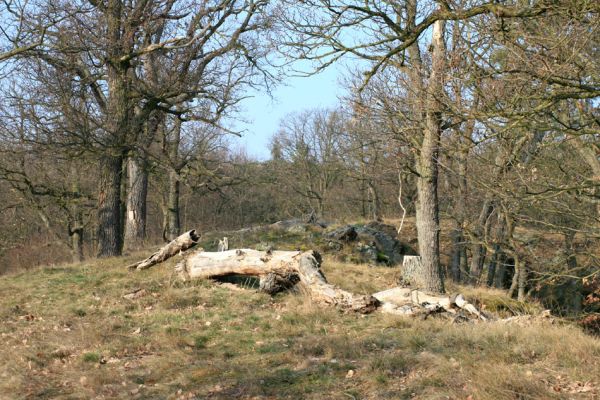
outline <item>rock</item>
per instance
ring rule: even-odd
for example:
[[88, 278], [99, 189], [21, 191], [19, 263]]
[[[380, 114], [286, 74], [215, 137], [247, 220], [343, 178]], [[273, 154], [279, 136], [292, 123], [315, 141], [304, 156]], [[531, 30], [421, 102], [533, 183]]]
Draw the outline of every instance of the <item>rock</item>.
[[362, 260], [366, 262], [381, 263], [389, 265], [396, 265], [402, 263], [404, 256], [417, 254], [413, 248], [407, 244], [400, 242], [397, 238], [396, 227], [378, 222], [372, 222], [364, 226], [354, 225], [346, 225], [326, 233], [323, 235], [329, 240], [328, 247], [335, 250], [340, 250], [343, 244], [359, 241], [353, 249], [360, 254]]
[[304, 233], [310, 230], [321, 230], [327, 226], [326, 222], [320, 220], [316, 221], [312, 221], [306, 222], [302, 220], [298, 219], [290, 219], [276, 222], [268, 226], [270, 229], [289, 232], [292, 233]]
[[346, 243], [354, 241], [357, 239], [358, 235], [354, 226], [350, 225], [347, 225], [336, 229], [330, 232], [328, 232], [324, 235], [326, 238]]

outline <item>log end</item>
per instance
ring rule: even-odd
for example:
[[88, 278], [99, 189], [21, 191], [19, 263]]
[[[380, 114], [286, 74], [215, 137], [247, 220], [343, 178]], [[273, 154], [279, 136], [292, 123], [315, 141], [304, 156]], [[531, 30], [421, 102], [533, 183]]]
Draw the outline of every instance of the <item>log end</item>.
[[198, 232], [194, 229], [192, 229], [189, 233], [190, 238], [192, 241], [197, 243], [199, 240], [201, 235], [197, 233]]

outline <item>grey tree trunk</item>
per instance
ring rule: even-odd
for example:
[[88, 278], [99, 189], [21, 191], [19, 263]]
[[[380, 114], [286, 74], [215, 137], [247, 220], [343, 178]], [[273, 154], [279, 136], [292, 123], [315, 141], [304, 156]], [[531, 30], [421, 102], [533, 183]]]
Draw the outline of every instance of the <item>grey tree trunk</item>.
[[438, 181], [438, 159], [441, 131], [441, 105], [439, 100], [443, 93], [443, 75], [445, 62], [444, 33], [444, 21], [435, 21], [432, 36], [432, 66], [427, 93], [425, 123], [420, 154], [417, 164], [419, 176], [417, 181], [418, 199], [416, 218], [420, 254], [423, 267], [423, 276], [426, 286], [424, 290], [434, 292], [444, 292], [443, 276], [440, 263], [439, 244], [439, 235], [440, 231], [439, 220]]
[[180, 179], [179, 172], [184, 164], [180, 158], [179, 149], [181, 137], [181, 120], [176, 119], [170, 140], [168, 146], [168, 157], [170, 165], [168, 176], [166, 203], [164, 219], [165, 223], [164, 232], [165, 239], [168, 241], [174, 240], [181, 233], [180, 212]]
[[148, 189], [148, 173], [147, 162], [143, 156], [131, 156], [127, 162], [127, 195], [125, 223], [124, 248], [130, 250], [142, 248], [146, 237], [146, 205]]
[[81, 211], [79, 210], [77, 205], [75, 205], [72, 210], [73, 216], [73, 221], [69, 225], [68, 231], [71, 241], [72, 262], [77, 263], [84, 261], [83, 246], [83, 232], [84, 226]]
[[507, 269], [507, 262], [508, 262], [507, 258], [502, 252], [497, 255], [494, 282], [494, 286], [499, 289], [505, 289], [505, 284]]
[[513, 276], [512, 282], [508, 292], [508, 297], [513, 297], [517, 292], [517, 297], [518, 301], [524, 301], [526, 293], [527, 272], [525, 262], [519, 257], [515, 255], [515, 272]]
[[[581, 312], [583, 305], [583, 296], [582, 292], [583, 288], [582, 278], [575, 277], [570, 278], [569, 289], [570, 300], [568, 306], [570, 309], [569, 311], [574, 314], [578, 314]], [[573, 241], [574, 241], [575, 231], [566, 231], [564, 234], [564, 253], [568, 269], [568, 274], [578, 276], [577, 266], [578, 267]]]
[[469, 274], [469, 279], [471, 283], [475, 284], [479, 282], [483, 268], [486, 250], [483, 244], [485, 227], [494, 209], [492, 197], [490, 193], [485, 199], [473, 232], [473, 242], [471, 246], [471, 262]]
[[[70, 218], [68, 227], [68, 231], [71, 241], [72, 262], [77, 263], [84, 261], [83, 246], [83, 232], [84, 228], [83, 217], [81, 207], [77, 200], [74, 200], [70, 206]], [[79, 179], [76, 166], [75, 168], [74, 164], [71, 168], [71, 174], [73, 178], [72, 190], [74, 194], [80, 194], [80, 189]]]
[[371, 216], [374, 221], [382, 221], [381, 206], [381, 200], [377, 188], [373, 182], [370, 179], [368, 182], [368, 189], [370, 194], [371, 200]]
[[457, 190], [455, 202], [455, 216], [453, 229], [451, 234], [452, 240], [451, 272], [454, 280], [458, 282], [467, 278], [468, 274], [468, 265], [464, 228], [464, 224], [466, 217], [468, 189], [467, 184], [467, 165], [469, 153], [469, 146], [468, 141], [471, 137], [474, 129], [475, 121], [470, 121], [466, 126], [465, 132], [457, 132], [459, 149], [457, 156], [457, 171], [458, 175]]
[[180, 198], [180, 182], [178, 174], [174, 171], [170, 171], [169, 173], [167, 205], [166, 212], [166, 223], [165, 236], [168, 241], [174, 240], [179, 235], [181, 230], [180, 219], [180, 206], [179, 202]]
[[450, 267], [452, 278], [455, 282], [460, 282], [462, 274], [461, 267], [462, 249], [463, 251], [464, 243], [463, 245], [464, 240], [462, 234], [462, 230], [457, 221], [451, 232], [452, 247], [451, 258], [450, 263], [451, 261]]

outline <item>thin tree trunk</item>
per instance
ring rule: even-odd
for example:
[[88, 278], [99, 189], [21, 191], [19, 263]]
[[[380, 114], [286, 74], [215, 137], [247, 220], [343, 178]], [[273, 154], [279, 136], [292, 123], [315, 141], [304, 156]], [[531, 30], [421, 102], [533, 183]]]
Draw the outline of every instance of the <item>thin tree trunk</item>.
[[452, 247], [451, 258], [451, 263], [450, 267], [452, 279], [456, 282], [460, 282], [461, 278], [461, 268], [460, 270], [463, 243], [462, 230], [459, 225], [457, 221], [455, 221], [455, 225], [451, 232]]
[[526, 292], [527, 274], [527, 267], [525, 262], [521, 260], [521, 264], [519, 267], [518, 291], [518, 293], [517, 297], [518, 301], [525, 301]]
[[507, 260], [506, 256], [502, 253], [498, 253], [496, 261], [496, 269], [494, 279], [494, 286], [499, 289], [505, 289], [505, 285], [507, 265]]
[[466, 218], [467, 202], [467, 166], [469, 150], [468, 140], [471, 138], [475, 123], [474, 121], [469, 121], [466, 125], [465, 132], [457, 132], [458, 138], [458, 144], [460, 148], [458, 152], [457, 163], [458, 178], [457, 191], [455, 202], [455, 221], [452, 234], [452, 248], [451, 269], [454, 281], [459, 282], [467, 278], [468, 274], [468, 263], [465, 239], [464, 224]]
[[[570, 287], [570, 297], [569, 305], [570, 311], [574, 314], [578, 314], [581, 312], [583, 303], [583, 296], [582, 292], [583, 288], [582, 279], [575, 277], [570, 279], [569, 285]], [[564, 252], [568, 269], [568, 274], [577, 276], [577, 268], [578, 266], [573, 244], [575, 232], [569, 230], [564, 233]]]
[[83, 247], [83, 232], [84, 226], [81, 212], [78, 206], [74, 205], [72, 208], [73, 217], [73, 221], [69, 225], [69, 233], [71, 240], [71, 245], [72, 259], [74, 263], [79, 263], [84, 260]]
[[471, 262], [469, 274], [470, 274], [470, 282], [474, 284], [478, 283], [482, 272], [485, 259], [486, 250], [483, 244], [485, 228], [486, 224], [494, 209], [492, 195], [488, 194], [485, 199], [473, 233], [474, 241], [471, 246]]
[[174, 122], [172, 136], [168, 145], [168, 156], [170, 164], [170, 168], [168, 172], [167, 195], [165, 213], [165, 237], [167, 241], [173, 240], [181, 233], [180, 212], [180, 180], [179, 173], [183, 164], [180, 159], [179, 150], [181, 135], [181, 120], [177, 118]]
[[[71, 245], [72, 259], [74, 263], [79, 263], [84, 260], [83, 247], [83, 230], [84, 228], [82, 212], [77, 200], [74, 200], [70, 206], [70, 219], [68, 228], [68, 232], [71, 239]], [[80, 191], [79, 176], [78, 178], [77, 168], [73, 165], [71, 168], [71, 175], [73, 176], [72, 193], [79, 195]]]
[[181, 230], [180, 219], [180, 183], [178, 174], [174, 171], [170, 171], [169, 173], [167, 206], [166, 211], [166, 237], [169, 242], [179, 236]]
[[369, 180], [368, 185], [369, 192], [372, 200], [372, 219], [375, 221], [382, 221], [381, 208], [381, 202], [378, 191], [376, 187], [373, 182]]

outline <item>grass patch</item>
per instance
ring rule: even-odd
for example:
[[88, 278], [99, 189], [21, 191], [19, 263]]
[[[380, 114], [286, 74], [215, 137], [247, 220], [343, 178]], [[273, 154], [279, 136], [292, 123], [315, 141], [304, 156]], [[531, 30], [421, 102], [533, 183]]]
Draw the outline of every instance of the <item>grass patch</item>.
[[[330, 308], [317, 307], [301, 294], [282, 294], [272, 298], [251, 289], [233, 291], [209, 281], [171, 284], [170, 276], [175, 260], [139, 273], [129, 273], [123, 268], [146, 253], [123, 258], [108, 259], [0, 277], [0, 377], [0, 398], [157, 398], [162, 399], [193, 398], [223, 399], [240, 398], [342, 399], [440, 399], [444, 398], [503, 399], [593, 398], [587, 393], [571, 392], [578, 382], [600, 384], [600, 342], [572, 326], [539, 322], [529, 326], [494, 323], [454, 325], [435, 319], [422, 320], [375, 314], [368, 315], [342, 314]], [[322, 269], [330, 282], [363, 295], [395, 286], [399, 269], [340, 262], [326, 255]], [[540, 311], [536, 303], [520, 304], [493, 290], [452, 287], [448, 291], [459, 290], [489, 310], [508, 315]], [[281, 248], [316, 247], [320, 233], [270, 235], [254, 233], [229, 237], [233, 247], [251, 247], [262, 242], [275, 242]], [[147, 294], [133, 301], [122, 296], [137, 288], [144, 288]]]

